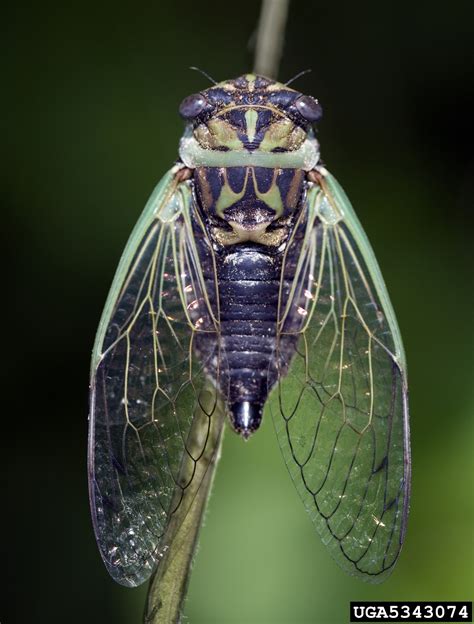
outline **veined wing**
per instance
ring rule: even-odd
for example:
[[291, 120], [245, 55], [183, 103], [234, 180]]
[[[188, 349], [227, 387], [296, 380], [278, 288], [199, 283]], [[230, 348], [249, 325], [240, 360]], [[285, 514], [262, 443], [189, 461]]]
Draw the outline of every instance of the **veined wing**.
[[[92, 512], [97, 541], [106, 566], [115, 580], [125, 585], [134, 586], [146, 581], [168, 546], [191, 504], [203, 475], [202, 464], [206, 462], [216, 440], [216, 422], [222, 422], [223, 410], [216, 388], [205, 372], [205, 362], [198, 361], [193, 353], [193, 341], [197, 332], [208, 332], [210, 341], [217, 345], [218, 316], [209, 299], [201, 269], [195, 234], [200, 225], [190, 221], [192, 203], [191, 192], [186, 182], [179, 182], [178, 169], [172, 169], [156, 188], [130, 238], [117, 270], [98, 331], [92, 359], [89, 452], [89, 481]], [[200, 246], [210, 255], [210, 246]]]
[[297, 350], [286, 376], [282, 375], [269, 400], [281, 448], [291, 475], [299, 493], [324, 542], [340, 565], [348, 572], [374, 582], [382, 581], [393, 569], [403, 543], [408, 513], [410, 478], [410, 460], [406, 368], [404, 352], [394, 313], [379, 269], [369, 243], [345, 194], [332, 176], [321, 167], [319, 183], [313, 184], [308, 193], [303, 242], [294, 241], [289, 246], [285, 263], [290, 263], [298, 244], [301, 248], [289, 299], [281, 301], [279, 315], [280, 348], [279, 360], [285, 369], [284, 336], [297, 332], [300, 336]]

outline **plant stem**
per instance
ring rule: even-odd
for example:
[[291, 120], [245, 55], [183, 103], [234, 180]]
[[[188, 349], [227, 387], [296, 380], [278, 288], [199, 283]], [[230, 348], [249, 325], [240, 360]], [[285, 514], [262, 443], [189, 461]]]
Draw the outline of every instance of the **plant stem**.
[[[144, 624], [180, 624], [182, 607], [188, 586], [190, 570], [205, 510], [221, 449], [225, 418], [225, 409], [221, 401], [212, 408], [208, 405], [205, 410], [198, 406], [186, 445], [188, 453], [184, 456], [178, 482], [188, 485], [185, 489], [177, 487], [168, 526], [162, 541], [161, 548], [164, 555], [150, 581], [144, 617]], [[272, 78], [276, 78], [283, 47], [284, 32], [288, 10], [289, 0], [262, 0], [262, 5], [257, 36], [254, 72]], [[202, 455], [199, 450], [207, 436]], [[206, 414], [212, 413], [211, 418]]]
[[[179, 624], [181, 616], [182, 607], [187, 590], [192, 559], [194, 554], [202, 521], [219, 457], [222, 441], [225, 417], [225, 411], [221, 402], [216, 405], [214, 410], [206, 408], [207, 413], [213, 412], [210, 417], [198, 406], [186, 446], [189, 454], [185, 455], [180, 473], [179, 482], [188, 484], [181, 499], [183, 490], [178, 488], [172, 506], [175, 510], [171, 515], [162, 546], [165, 546], [164, 555], [150, 581], [144, 617], [144, 624]], [[201, 455], [203, 444], [206, 447]], [[199, 457], [197, 462], [192, 457]]]
[[283, 47], [285, 27], [288, 13], [289, 0], [262, 0], [262, 6], [258, 28], [254, 68], [254, 72], [270, 78], [277, 78]]

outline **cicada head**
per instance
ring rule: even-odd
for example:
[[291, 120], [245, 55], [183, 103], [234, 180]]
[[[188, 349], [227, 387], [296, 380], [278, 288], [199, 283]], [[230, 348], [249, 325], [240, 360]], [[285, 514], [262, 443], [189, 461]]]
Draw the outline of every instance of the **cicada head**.
[[292, 89], [283, 84], [258, 75], [248, 74], [232, 80], [225, 81], [184, 99], [180, 106], [180, 114], [189, 123], [181, 144], [180, 155], [184, 163], [191, 168], [198, 166], [216, 166], [219, 160], [226, 166], [246, 166], [289, 167], [309, 170], [315, 166], [319, 158], [319, 147], [314, 135], [313, 126], [322, 117], [322, 107], [316, 99]]

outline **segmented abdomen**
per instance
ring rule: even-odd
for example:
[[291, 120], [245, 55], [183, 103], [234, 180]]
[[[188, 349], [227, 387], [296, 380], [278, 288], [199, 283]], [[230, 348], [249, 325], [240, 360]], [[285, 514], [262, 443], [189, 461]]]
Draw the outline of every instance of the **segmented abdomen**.
[[249, 247], [244, 248], [240, 247], [236, 250], [226, 254], [218, 269], [222, 356], [221, 387], [230, 405], [247, 401], [252, 404], [263, 405], [270, 385], [274, 383], [274, 374], [271, 369], [271, 357], [275, 347], [280, 277], [280, 268], [278, 259]]
[[[236, 245], [231, 248], [223, 248], [215, 257], [217, 277], [217, 295], [215, 290], [216, 278], [213, 264], [206, 261], [205, 242], [200, 238], [202, 266], [208, 294], [213, 308], [219, 310], [219, 336], [216, 344], [215, 335], [198, 331], [195, 340], [196, 351], [211, 378], [216, 380], [228, 404], [231, 421], [235, 429], [245, 436], [257, 429], [260, 423], [264, 404], [271, 389], [277, 380], [277, 375], [286, 372], [281, 368], [292, 358], [297, 342], [298, 334], [278, 336], [278, 317], [279, 303], [284, 304], [288, 298], [294, 272], [295, 261], [286, 258], [286, 270], [282, 276], [283, 254], [257, 245]], [[274, 356], [277, 347], [279, 351], [278, 359]]]

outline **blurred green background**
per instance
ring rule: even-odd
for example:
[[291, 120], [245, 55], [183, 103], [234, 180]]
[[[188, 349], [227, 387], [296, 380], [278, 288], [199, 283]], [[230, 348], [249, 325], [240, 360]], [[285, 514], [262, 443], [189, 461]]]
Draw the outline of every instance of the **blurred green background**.
[[[246, 445], [228, 430], [192, 578], [184, 619], [194, 624], [346, 623], [350, 600], [466, 600], [473, 595], [473, 380], [472, 281], [474, 58], [474, 4], [469, 0], [446, 3], [293, 1], [280, 77], [285, 80], [306, 67], [314, 69], [293, 86], [319, 97], [326, 112], [319, 133], [324, 161], [345, 187], [373, 244], [398, 315], [409, 362], [413, 455], [413, 496], [407, 540], [395, 572], [383, 586], [368, 586], [343, 574], [319, 542], [283, 464], [270, 421]], [[99, 559], [89, 517], [86, 480], [87, 394], [89, 359], [98, 320], [120, 252], [154, 184], [175, 159], [182, 125], [176, 110], [183, 96], [208, 86], [204, 77], [186, 68], [197, 64], [219, 80], [247, 72], [252, 66], [251, 42], [259, 11], [256, 0], [148, 3], [75, 1], [9, 5], [4, 14], [2, 209], [4, 266], [3, 277], [3, 423], [5, 494], [3, 505], [4, 582], [0, 613], [1, 622], [139, 623], [146, 591], [125, 589], [113, 583]]]

